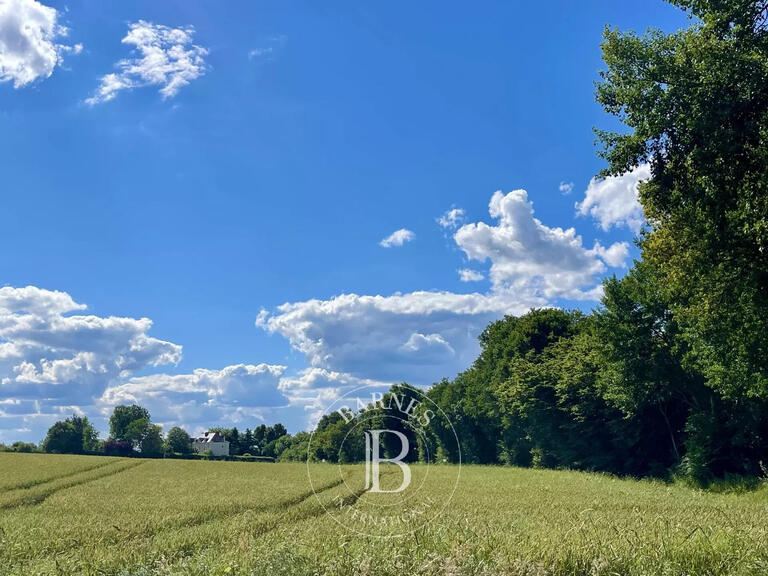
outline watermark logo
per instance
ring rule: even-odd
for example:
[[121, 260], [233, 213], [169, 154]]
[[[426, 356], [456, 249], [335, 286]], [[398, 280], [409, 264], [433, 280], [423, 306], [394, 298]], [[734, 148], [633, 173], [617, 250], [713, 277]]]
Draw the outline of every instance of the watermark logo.
[[406, 385], [397, 385], [387, 390], [377, 386], [362, 386], [341, 396], [325, 409], [308, 442], [307, 467], [310, 484], [317, 499], [327, 514], [349, 531], [368, 536], [387, 538], [408, 535], [439, 519], [448, 506], [458, 486], [461, 463], [460, 444], [453, 426], [444, 411], [419, 389]]
[[[398, 430], [371, 430], [363, 432], [366, 444], [365, 451], [365, 489], [373, 493], [396, 493], [404, 491], [411, 483], [411, 473], [409, 465], [403, 461], [409, 452], [410, 443], [406, 435]], [[380, 485], [380, 470], [379, 465], [381, 461], [395, 464], [399, 466], [403, 474], [403, 480], [400, 486], [394, 490], [381, 490]], [[380, 437], [381, 433], [390, 433], [395, 435], [401, 440], [402, 450], [396, 458], [380, 458]]]

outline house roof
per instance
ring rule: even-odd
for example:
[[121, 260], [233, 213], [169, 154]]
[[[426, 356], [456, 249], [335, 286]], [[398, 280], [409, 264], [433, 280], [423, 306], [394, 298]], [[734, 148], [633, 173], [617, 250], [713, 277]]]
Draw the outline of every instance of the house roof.
[[208, 431], [204, 435], [199, 437], [195, 439], [195, 442], [201, 443], [224, 442], [226, 441], [224, 437], [218, 432], [214, 432]]

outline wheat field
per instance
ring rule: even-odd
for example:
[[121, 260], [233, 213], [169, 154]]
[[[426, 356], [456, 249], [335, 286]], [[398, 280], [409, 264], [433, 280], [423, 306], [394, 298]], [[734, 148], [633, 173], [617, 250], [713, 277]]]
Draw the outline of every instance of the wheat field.
[[349, 489], [339, 479], [336, 465], [311, 464], [311, 475], [317, 497], [309, 484], [306, 464], [218, 462], [0, 453], [0, 575], [73, 574], [150, 575], [158, 574], [371, 575], [507, 575], [586, 574], [727, 575], [768, 574], [768, 491], [762, 489], [736, 494], [718, 494], [660, 482], [625, 480], [599, 474], [464, 465], [456, 493], [451, 496], [457, 469], [451, 465], [430, 468], [432, 499], [449, 504], [435, 520], [402, 537], [386, 539], [350, 533], [325, 512], [324, 506]]

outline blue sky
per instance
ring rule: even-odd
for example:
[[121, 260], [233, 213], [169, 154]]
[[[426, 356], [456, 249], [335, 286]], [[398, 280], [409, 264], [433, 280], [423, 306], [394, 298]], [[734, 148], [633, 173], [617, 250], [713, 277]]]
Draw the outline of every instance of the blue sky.
[[[6, 0], [0, 2], [0, 138], [3, 246], [0, 259], [0, 441], [40, 440], [52, 421], [75, 412], [87, 414], [106, 432], [106, 417], [114, 403], [140, 401], [166, 427], [181, 423], [194, 432], [210, 425], [251, 426], [282, 421], [293, 431], [307, 427], [320, 405], [355, 383], [407, 381], [426, 385], [465, 368], [477, 352], [476, 335], [488, 321], [538, 304], [594, 308], [602, 276], [624, 273], [635, 250], [630, 244], [641, 219], [633, 191], [644, 170], [603, 182], [590, 181], [603, 164], [596, 156], [592, 126], [615, 126], [594, 101], [594, 85], [601, 67], [599, 44], [604, 24], [642, 31], [651, 25], [670, 30], [686, 24], [683, 14], [660, 1], [501, 2], [469, 7], [458, 3], [176, 2], [45, 2]], [[403, 229], [386, 247], [382, 240]]]

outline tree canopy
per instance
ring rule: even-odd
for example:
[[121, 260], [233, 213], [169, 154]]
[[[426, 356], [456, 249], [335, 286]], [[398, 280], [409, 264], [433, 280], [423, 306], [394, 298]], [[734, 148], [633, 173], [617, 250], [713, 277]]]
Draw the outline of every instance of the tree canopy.
[[598, 132], [610, 173], [619, 173], [649, 161], [653, 177], [640, 188], [640, 200], [651, 226], [641, 241], [643, 260], [659, 279], [660, 297], [668, 307], [685, 346], [683, 362], [703, 375], [707, 385], [726, 397], [768, 398], [768, 331], [766, 327], [768, 304], [768, 35], [765, 2], [753, 0], [673, 0], [698, 19], [690, 28], [673, 34], [651, 32], [643, 36], [607, 29], [602, 49], [606, 67], [597, 91], [597, 100], [628, 127], [626, 133]]
[[166, 443], [167, 451], [172, 453], [189, 454], [192, 450], [192, 440], [190, 436], [183, 428], [176, 426], [169, 430], [166, 436]]
[[54, 423], [49, 429], [41, 447], [43, 451], [51, 453], [60, 453], [79, 454], [95, 452], [99, 449], [98, 434], [87, 417], [73, 416], [65, 420]]

